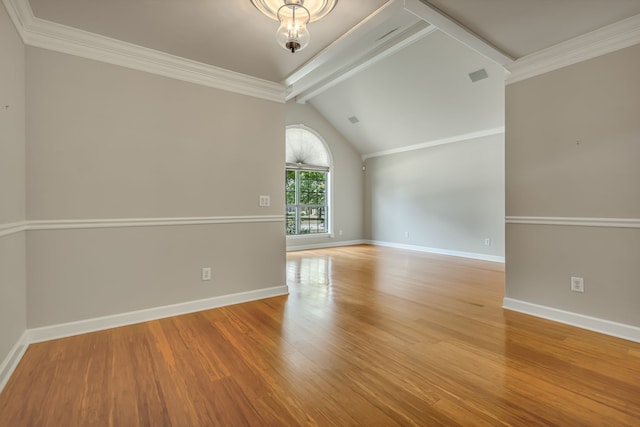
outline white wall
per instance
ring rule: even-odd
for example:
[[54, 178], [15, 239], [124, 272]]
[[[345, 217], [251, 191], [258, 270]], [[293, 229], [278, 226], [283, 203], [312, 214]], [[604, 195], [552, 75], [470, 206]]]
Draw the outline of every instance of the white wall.
[[24, 46], [6, 12], [4, 6], [0, 6], [0, 384], [7, 373], [3, 370], [3, 362], [9, 364], [11, 352], [26, 328], [26, 281], [25, 258], [25, 231], [18, 231], [25, 220], [25, 82], [24, 78], [25, 58]]
[[[395, 245], [406, 245], [467, 254], [490, 259], [504, 257], [504, 135], [494, 135], [401, 153], [366, 159], [366, 217], [367, 237], [372, 240]], [[485, 246], [485, 238], [491, 238], [491, 246]]]
[[[29, 271], [27, 309], [29, 328], [56, 324], [235, 293], [285, 285], [284, 262], [285, 244], [283, 219], [274, 222], [263, 218], [282, 215], [285, 105], [188, 83], [90, 60], [31, 47], [27, 49], [27, 217], [32, 223], [70, 220], [70, 224], [53, 223], [54, 229], [29, 231], [27, 264]], [[253, 223], [234, 222], [194, 225], [168, 225], [148, 227], [82, 228], [81, 220], [97, 220], [167, 218], [253, 217]], [[200, 281], [201, 267], [213, 267], [213, 281]], [[258, 198], [262, 194], [271, 195], [271, 207], [259, 207]]]
[[[521, 302], [640, 327], [640, 229], [609, 227], [607, 223], [616, 224], [616, 218], [625, 218], [640, 224], [640, 119], [640, 44], [622, 50], [510, 85], [506, 94], [506, 209], [510, 222], [507, 226], [507, 242], [506, 297]], [[529, 217], [542, 217], [554, 221], [576, 218], [600, 218], [593, 226], [557, 224], [535, 224]], [[570, 276], [584, 277], [585, 293], [570, 293]]]
[[333, 225], [334, 237], [314, 237], [304, 236], [287, 238], [287, 248], [292, 249], [298, 247], [334, 245], [363, 240], [363, 180], [362, 161], [360, 155], [346, 139], [310, 104], [299, 104], [294, 101], [287, 102], [286, 115], [287, 125], [303, 124], [320, 134], [329, 147], [334, 161], [332, 172], [333, 186]]

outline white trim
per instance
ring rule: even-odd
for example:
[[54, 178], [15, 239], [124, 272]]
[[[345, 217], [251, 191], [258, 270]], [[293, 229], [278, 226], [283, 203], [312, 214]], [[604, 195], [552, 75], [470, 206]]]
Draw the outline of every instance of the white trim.
[[368, 244], [368, 240], [353, 240], [351, 241], [342, 241], [336, 242], [322, 243], [303, 245], [297, 245], [287, 246], [286, 251], [289, 252], [314, 249], [319, 249], [335, 247], [351, 246], [355, 245]]
[[20, 222], [8, 223], [4, 224], [0, 224], [0, 237], [3, 237], [18, 233], [27, 230], [27, 222], [22, 221]]
[[79, 229], [137, 227], [189, 225], [257, 223], [285, 222], [285, 215], [263, 215], [261, 216], [231, 216], [209, 217], [188, 217], [166, 218], [132, 218], [98, 219], [60, 220], [40, 220], [28, 221], [5, 224], [0, 224], [0, 237], [6, 236], [24, 231]]
[[27, 0], [3, 0], [11, 18], [25, 44], [133, 69], [175, 79], [281, 103], [285, 103], [286, 89], [282, 84], [260, 79], [207, 64], [191, 60], [63, 25], [35, 17]]
[[640, 219], [632, 218], [599, 218], [577, 217], [535, 217], [513, 216], [507, 216], [505, 220], [507, 224], [521, 224], [544, 225], [571, 226], [594, 227], [629, 228], [640, 228]]
[[419, 21], [425, 27], [417, 28], [417, 25], [408, 29], [397, 37], [392, 38], [352, 63], [340, 69], [323, 79], [303, 90], [294, 87], [286, 99], [288, 100], [296, 96], [296, 102], [302, 104], [367, 69], [405, 48], [438, 30], [435, 26]]
[[286, 235], [286, 237], [287, 241], [300, 240], [318, 239], [325, 238], [334, 238], [336, 234], [329, 232], [325, 232], [325, 233], [303, 234]]
[[379, 246], [423, 252], [444, 255], [475, 259], [486, 261], [501, 263], [505, 263], [505, 257], [501, 256], [483, 254], [436, 248], [414, 245], [402, 244], [393, 242], [389, 242], [373, 240], [367, 240], [363, 242], [372, 245]]
[[28, 342], [34, 343], [66, 337], [149, 321], [164, 318], [206, 310], [279, 296], [288, 295], [288, 286], [273, 287], [238, 293], [158, 307], [124, 313], [66, 323], [31, 329], [27, 330]]
[[502, 127], [483, 130], [430, 141], [381, 151], [362, 155], [362, 160], [364, 161], [370, 158], [384, 156], [411, 151], [437, 146], [452, 143], [465, 141], [483, 137], [504, 134], [506, 128]]
[[[313, 82], [322, 77], [313, 77], [313, 75], [318, 69], [334, 60], [345, 52], [353, 51], [353, 47], [357, 42], [390, 18], [402, 10], [404, 0], [390, 0], [357, 24], [314, 56], [282, 81], [283, 85], [291, 89], [292, 92], [287, 96], [287, 100], [295, 96], [301, 91], [313, 84]], [[312, 83], [309, 83], [303, 87], [296, 87], [305, 79], [310, 79]]]
[[638, 327], [566, 311], [505, 297], [503, 300], [503, 308], [546, 319], [601, 333], [612, 336], [636, 342], [640, 342], [640, 328]]
[[[298, 124], [290, 124], [286, 126], [286, 130], [293, 129], [302, 129], [311, 133], [317, 137], [323, 145], [328, 155], [329, 167], [327, 174], [328, 185], [327, 186], [328, 190], [326, 196], [328, 203], [328, 217], [325, 221], [327, 226], [327, 232], [321, 235], [333, 235], [334, 209], [334, 202], [333, 198], [334, 194], [334, 180], [335, 166], [333, 155], [329, 145], [323, 137], [314, 129], [304, 124], [300, 123]], [[286, 236], [289, 237], [300, 237], [304, 235], [295, 235], [293, 236]], [[283, 216], [283, 222], [287, 219]]]
[[0, 365], [0, 392], [1, 392], [16, 368], [24, 354], [29, 344], [27, 339], [28, 335], [27, 331], [25, 331], [18, 340], [9, 352]]
[[27, 1], [26, 4], [28, 7], [28, 11], [21, 10], [25, 8], [25, 2], [16, 1], [8, 0], [3, 0], [3, 3], [7, 12], [17, 31], [24, 44], [25, 42], [25, 31], [24, 29], [26, 25], [24, 21], [24, 17], [29, 15], [30, 12], [32, 14], [30, 6]]
[[26, 330], [5, 358], [0, 365], [0, 393], [7, 383], [30, 344], [124, 326], [175, 316], [259, 300], [274, 297], [288, 295], [288, 288], [286, 285], [243, 292], [164, 306], [90, 319], [30, 329]]
[[238, 216], [216, 217], [195, 217], [173, 218], [140, 218], [118, 219], [97, 219], [75, 220], [39, 220], [27, 222], [27, 230], [51, 230], [74, 229], [99, 228], [141, 227], [152, 226], [198, 225], [217, 224], [255, 223], [276, 222], [285, 222], [285, 215], [266, 215], [264, 216]]
[[577, 37], [523, 57], [506, 67], [511, 73], [506, 79], [507, 85], [603, 55], [640, 43], [640, 14]]
[[421, 0], [405, 0], [405, 10], [413, 14], [427, 22], [435, 26], [442, 31], [485, 57], [502, 66], [505, 66], [513, 62], [513, 58], [504, 53], [494, 46], [486, 41], [476, 34], [433, 6]]

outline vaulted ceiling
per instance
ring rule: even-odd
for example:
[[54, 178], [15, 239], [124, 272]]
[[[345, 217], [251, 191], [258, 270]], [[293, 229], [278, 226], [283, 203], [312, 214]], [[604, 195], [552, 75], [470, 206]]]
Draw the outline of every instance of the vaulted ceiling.
[[[51, 33], [50, 23], [61, 24], [54, 31], [66, 34], [75, 29], [98, 35], [194, 61], [190, 66], [212, 66], [266, 81], [265, 88], [282, 87], [285, 98], [312, 103], [364, 156], [431, 140], [481, 132], [502, 127], [505, 71], [547, 48], [628, 18], [635, 18], [631, 25], [637, 25], [640, 9], [640, 0], [344, 0], [324, 19], [310, 24], [311, 42], [306, 49], [292, 54], [275, 44], [276, 23], [258, 12], [248, 0], [19, 0], [3, 0], [8, 9], [21, 10], [25, 26], [40, 27], [40, 33]], [[485, 69], [489, 78], [473, 83], [467, 73]], [[49, 43], [33, 41], [32, 45], [45, 46]], [[359, 121], [355, 124], [348, 120], [354, 117]]]

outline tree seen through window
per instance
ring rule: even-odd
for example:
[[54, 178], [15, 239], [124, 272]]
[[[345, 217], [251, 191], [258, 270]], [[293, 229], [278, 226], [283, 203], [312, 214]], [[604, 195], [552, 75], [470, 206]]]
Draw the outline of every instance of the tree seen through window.
[[287, 235], [311, 234], [326, 233], [327, 193], [326, 185], [327, 183], [327, 172], [306, 170], [297, 170], [287, 169], [286, 180], [287, 218]]

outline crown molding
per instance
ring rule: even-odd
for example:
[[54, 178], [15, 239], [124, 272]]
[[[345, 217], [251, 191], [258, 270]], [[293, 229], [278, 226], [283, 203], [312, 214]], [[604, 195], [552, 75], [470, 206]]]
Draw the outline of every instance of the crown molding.
[[504, 134], [506, 128], [502, 127], [497, 127], [460, 135], [434, 140], [428, 141], [421, 143], [391, 149], [382, 151], [365, 154], [361, 156], [363, 162], [367, 160], [367, 159], [395, 154], [422, 149], [442, 145], [459, 142], [470, 140], [483, 137]]
[[523, 57], [506, 66], [510, 74], [505, 81], [507, 85], [533, 77], [609, 53], [640, 43], [640, 14], [639, 14], [618, 22]]
[[2, 0], [23, 42], [27, 45], [73, 55], [179, 80], [276, 102], [285, 103], [286, 89], [282, 84], [261, 79], [147, 48], [41, 19], [34, 16], [28, 0]]

